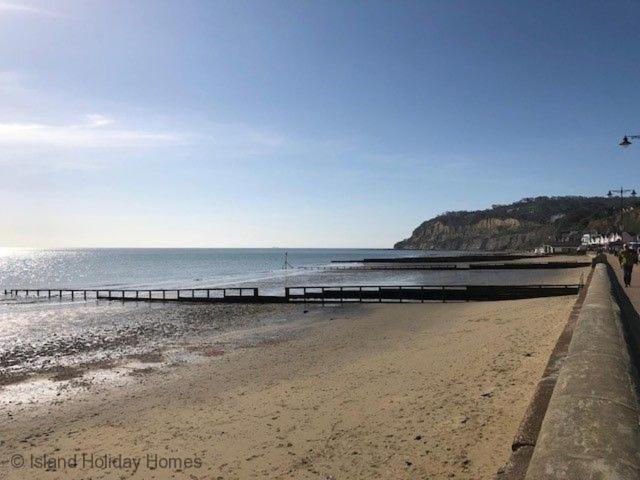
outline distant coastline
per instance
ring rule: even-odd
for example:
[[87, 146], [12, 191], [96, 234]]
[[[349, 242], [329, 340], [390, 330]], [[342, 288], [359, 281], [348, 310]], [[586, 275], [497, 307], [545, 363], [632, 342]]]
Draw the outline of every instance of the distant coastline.
[[414, 250], [515, 251], [530, 251], [544, 244], [550, 243], [580, 246], [581, 236], [586, 233], [616, 231], [622, 226], [626, 231], [640, 231], [640, 204], [635, 200], [629, 201], [621, 213], [620, 199], [603, 197], [565, 197], [546, 197], [526, 198], [508, 205], [494, 205], [486, 210], [447, 212], [426, 221], [416, 228], [409, 237], [395, 244], [394, 248], [400, 250]]

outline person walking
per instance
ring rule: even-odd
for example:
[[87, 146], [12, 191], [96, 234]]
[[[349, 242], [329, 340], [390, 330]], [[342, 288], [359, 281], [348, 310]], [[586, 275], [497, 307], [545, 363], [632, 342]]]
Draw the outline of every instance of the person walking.
[[624, 279], [625, 287], [629, 287], [631, 282], [633, 266], [638, 262], [638, 254], [633, 250], [629, 244], [624, 244], [622, 249], [618, 256], [624, 275]]

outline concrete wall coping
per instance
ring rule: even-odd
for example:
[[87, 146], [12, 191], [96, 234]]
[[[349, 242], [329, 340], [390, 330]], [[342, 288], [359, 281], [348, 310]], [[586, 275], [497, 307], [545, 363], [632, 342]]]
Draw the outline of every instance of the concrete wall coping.
[[636, 372], [630, 356], [624, 332], [620, 309], [613, 295], [611, 281], [605, 263], [594, 266], [593, 277], [580, 312], [565, 362], [559, 373], [558, 380], [548, 406], [526, 475], [525, 480], [588, 480], [636, 480], [640, 478], [640, 406], [637, 393]]

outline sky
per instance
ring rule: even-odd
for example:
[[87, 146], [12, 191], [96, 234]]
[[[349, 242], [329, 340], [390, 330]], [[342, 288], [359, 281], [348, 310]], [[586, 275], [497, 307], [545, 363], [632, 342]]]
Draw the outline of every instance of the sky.
[[445, 211], [478, 209], [537, 195], [604, 195], [611, 187], [640, 188], [640, 141], [625, 150], [617, 146], [623, 134], [640, 134], [640, 3], [631, 1], [374, 1], [350, 0], [244, 1], [0, 0], [0, 247], [391, 247], [425, 220]]

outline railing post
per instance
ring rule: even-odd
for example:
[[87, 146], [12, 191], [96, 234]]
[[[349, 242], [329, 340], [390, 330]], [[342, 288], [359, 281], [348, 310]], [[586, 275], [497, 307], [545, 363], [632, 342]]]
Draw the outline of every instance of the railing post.
[[88, 291], [84, 290], [84, 299], [86, 302], [87, 298], [87, 292]]
[[289, 287], [285, 287], [285, 298], [288, 303], [290, 300], [290, 289]]
[[74, 290], [71, 290], [71, 299], [73, 302], [74, 298], [74, 292], [75, 294]]
[[259, 296], [258, 292], [258, 288], [254, 288], [253, 291], [254, 297], [258, 298], [257, 297]]
[[166, 290], [162, 290], [162, 299], [165, 300], [166, 298]]

